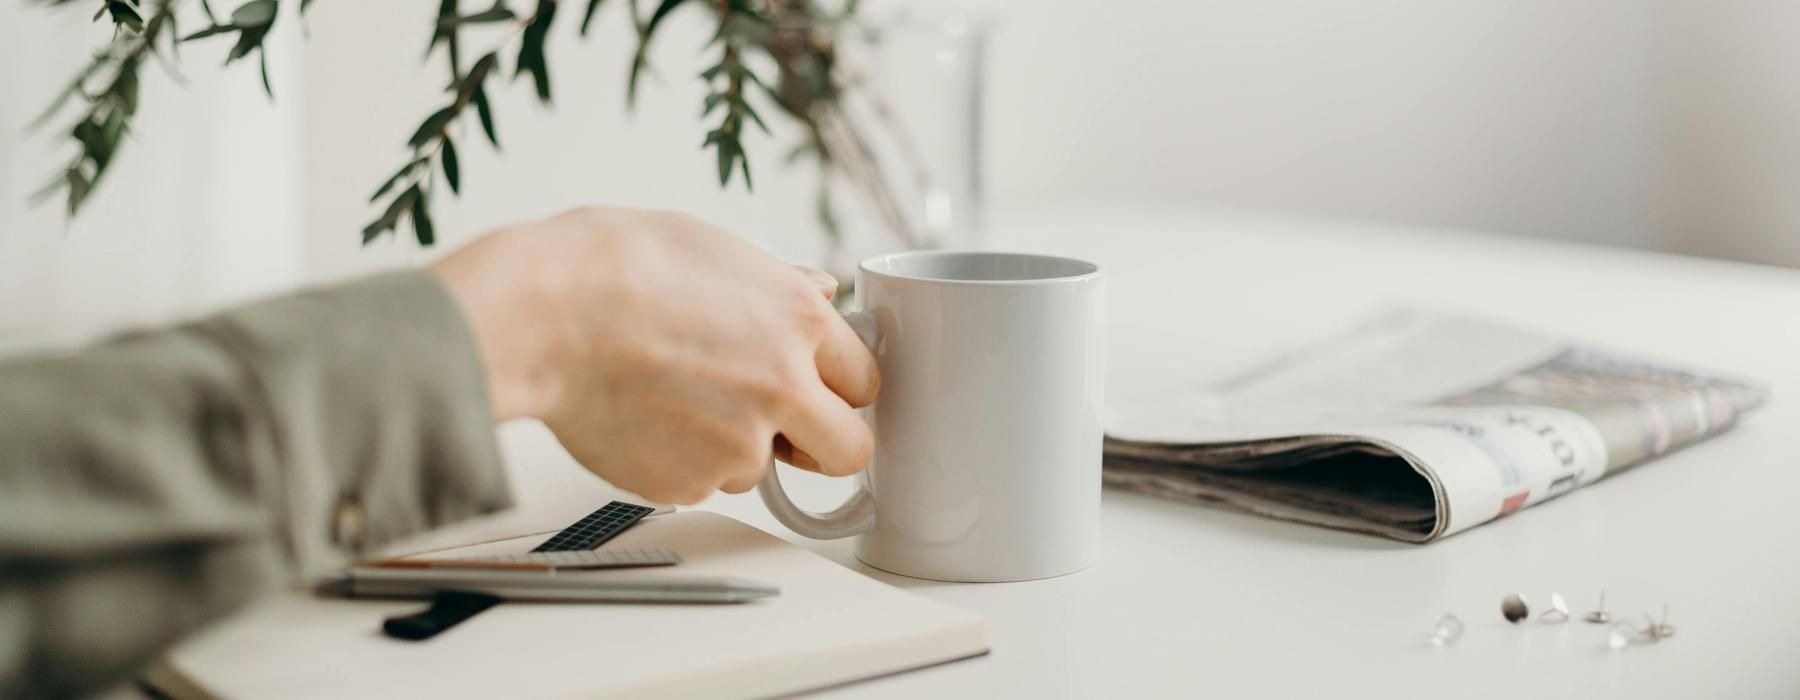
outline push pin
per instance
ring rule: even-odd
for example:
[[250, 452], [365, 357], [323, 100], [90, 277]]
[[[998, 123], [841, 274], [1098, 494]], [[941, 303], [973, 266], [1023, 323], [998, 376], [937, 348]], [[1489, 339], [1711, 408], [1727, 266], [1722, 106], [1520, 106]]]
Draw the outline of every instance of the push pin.
[[1464, 624], [1458, 617], [1451, 613], [1446, 612], [1437, 618], [1429, 638], [1432, 645], [1440, 647], [1449, 645], [1458, 640], [1464, 631]]
[[1550, 599], [1550, 609], [1543, 612], [1539, 615], [1539, 621], [1548, 624], [1560, 624], [1566, 622], [1569, 618], [1569, 610], [1565, 599], [1558, 593], [1552, 592]]
[[1645, 625], [1639, 629], [1636, 636], [1638, 641], [1646, 643], [1652, 643], [1661, 641], [1662, 637], [1659, 630], [1658, 624], [1654, 618], [1646, 611], [1644, 614]]
[[[1636, 645], [1657, 643], [1666, 637], [1662, 634], [1661, 627], [1649, 614], [1644, 613], [1644, 626], [1638, 627], [1627, 621], [1621, 621], [1612, 624], [1609, 630], [1607, 645], [1612, 649], [1617, 650]], [[1672, 635], [1672, 627], [1668, 631]]]
[[1613, 623], [1609, 629], [1607, 645], [1610, 649], [1619, 650], [1639, 641], [1638, 631], [1628, 622]]
[[1667, 606], [1665, 606], [1664, 615], [1664, 621], [1660, 623], [1648, 613], [1644, 613], [1645, 625], [1636, 634], [1636, 641], [1644, 643], [1654, 643], [1672, 637], [1675, 631], [1673, 627], [1667, 623]]
[[1521, 594], [1510, 594], [1503, 599], [1501, 605], [1501, 611], [1504, 618], [1510, 623], [1517, 624], [1529, 616], [1529, 606], [1527, 600]]
[[1596, 610], [1588, 613], [1584, 616], [1584, 620], [1589, 623], [1598, 624], [1602, 624], [1612, 621], [1611, 615], [1605, 611], [1604, 605], [1605, 597], [1604, 588], [1600, 593], [1599, 604]]
[[1668, 623], [1669, 613], [1669, 606], [1665, 603], [1661, 621], [1652, 624], [1651, 630], [1657, 640], [1666, 639], [1672, 637], [1675, 633], [1675, 628]]

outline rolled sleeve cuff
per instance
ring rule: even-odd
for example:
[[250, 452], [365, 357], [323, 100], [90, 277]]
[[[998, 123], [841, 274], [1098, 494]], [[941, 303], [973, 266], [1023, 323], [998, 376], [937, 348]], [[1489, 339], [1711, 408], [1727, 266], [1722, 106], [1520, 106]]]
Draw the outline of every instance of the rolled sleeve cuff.
[[298, 573], [307, 576], [328, 572], [385, 543], [416, 532], [510, 507], [513, 501], [498, 450], [483, 365], [467, 322], [442, 284], [428, 272], [409, 269], [255, 304], [202, 322], [221, 337], [253, 378], [266, 423], [261, 446], [278, 468], [255, 478], [287, 528], [286, 546]]

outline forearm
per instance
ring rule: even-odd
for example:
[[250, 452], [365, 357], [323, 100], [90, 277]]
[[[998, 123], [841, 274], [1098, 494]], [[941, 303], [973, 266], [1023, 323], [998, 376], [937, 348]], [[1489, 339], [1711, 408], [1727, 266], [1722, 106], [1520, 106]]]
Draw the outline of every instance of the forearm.
[[506, 506], [510, 502], [495, 448], [481, 360], [455, 304], [430, 275], [414, 272], [380, 276], [335, 288], [277, 299], [169, 330], [123, 337], [78, 354], [0, 365], [0, 646], [0, 695], [77, 692], [114, 680], [183, 635], [241, 605], [268, 583], [336, 567], [359, 551], [418, 530]]

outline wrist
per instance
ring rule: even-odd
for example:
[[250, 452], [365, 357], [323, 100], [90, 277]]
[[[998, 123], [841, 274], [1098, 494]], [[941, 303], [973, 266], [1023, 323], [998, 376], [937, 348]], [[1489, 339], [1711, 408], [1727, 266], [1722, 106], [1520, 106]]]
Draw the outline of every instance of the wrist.
[[488, 400], [497, 421], [544, 416], [558, 404], [565, 383], [556, 360], [556, 295], [544, 286], [560, 275], [544, 274], [556, 259], [541, 254], [526, 233], [513, 231], [491, 233], [433, 265], [431, 271], [439, 277], [463, 311], [486, 372]]

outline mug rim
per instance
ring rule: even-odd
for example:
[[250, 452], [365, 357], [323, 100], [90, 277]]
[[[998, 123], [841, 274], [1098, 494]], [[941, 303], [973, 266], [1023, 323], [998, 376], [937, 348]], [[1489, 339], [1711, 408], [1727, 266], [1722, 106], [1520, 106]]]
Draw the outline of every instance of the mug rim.
[[[884, 278], [947, 285], [992, 286], [1020, 286], [1077, 283], [1102, 278], [1105, 269], [1097, 263], [1073, 257], [1023, 252], [971, 250], [916, 250], [888, 253], [865, 258], [858, 265], [859, 272]], [[960, 279], [900, 273], [875, 269], [870, 265], [885, 261], [920, 258], [950, 258], [954, 257], [977, 257], [1045, 260], [1085, 267], [1085, 271], [1077, 274], [1023, 279]]]

